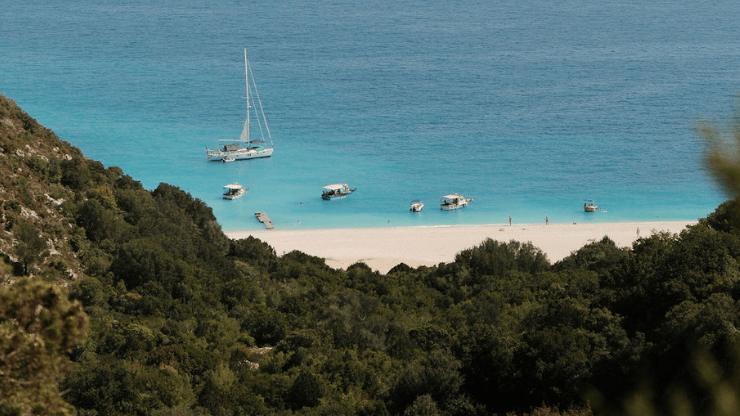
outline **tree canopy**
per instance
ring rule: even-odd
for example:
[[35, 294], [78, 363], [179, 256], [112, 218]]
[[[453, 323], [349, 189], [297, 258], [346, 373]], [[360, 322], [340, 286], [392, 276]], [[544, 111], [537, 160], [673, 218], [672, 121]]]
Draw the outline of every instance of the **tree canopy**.
[[[228, 240], [207, 205], [174, 186], [162, 183], [151, 192], [115, 167], [106, 168], [68, 147], [1, 98], [0, 168], [28, 171], [28, 179], [8, 174], [0, 183], [16, 194], [3, 194], [2, 219], [15, 244], [5, 243], [0, 294], [0, 414], [159, 415], [311, 414], [408, 415], [532, 414], [551, 415], [737, 414], [739, 409], [740, 231], [738, 200], [730, 200], [680, 234], [658, 233], [640, 238], [630, 247], [618, 247], [608, 237], [587, 245], [554, 265], [531, 243], [486, 241], [459, 253], [451, 263], [415, 268], [401, 264], [382, 275], [361, 262], [341, 271], [328, 267], [324, 260], [298, 251], [277, 256], [274, 249], [258, 239]], [[49, 148], [44, 157], [16, 152], [35, 139]]]

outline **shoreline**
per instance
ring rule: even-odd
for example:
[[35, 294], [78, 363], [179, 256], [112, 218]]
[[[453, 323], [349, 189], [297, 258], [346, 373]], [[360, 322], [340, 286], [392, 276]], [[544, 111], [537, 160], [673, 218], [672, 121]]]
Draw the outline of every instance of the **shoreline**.
[[326, 259], [326, 265], [336, 269], [344, 269], [358, 262], [364, 262], [373, 270], [384, 274], [401, 262], [413, 268], [452, 262], [460, 251], [477, 246], [487, 238], [502, 242], [514, 240], [524, 243], [530, 242], [544, 252], [553, 264], [589, 243], [599, 241], [606, 235], [620, 247], [630, 247], [639, 237], [647, 237], [658, 232], [668, 232], [676, 234], [699, 221], [645, 221], [602, 223], [499, 224], [479, 225], [440, 225], [378, 228], [343, 228], [319, 229], [224, 231], [230, 239], [240, 239], [252, 236], [270, 245], [279, 256], [295, 250]]

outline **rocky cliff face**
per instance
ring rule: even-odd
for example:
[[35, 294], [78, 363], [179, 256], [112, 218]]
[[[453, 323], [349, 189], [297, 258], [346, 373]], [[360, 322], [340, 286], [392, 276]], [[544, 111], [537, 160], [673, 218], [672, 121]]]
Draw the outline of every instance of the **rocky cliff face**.
[[70, 245], [70, 238], [77, 230], [64, 209], [64, 202], [80, 196], [64, 184], [63, 164], [76, 160], [81, 161], [85, 160], [80, 150], [62, 140], [23, 111], [11, 100], [0, 94], [0, 252], [3, 256], [0, 266], [0, 284], [10, 282], [23, 272], [23, 264], [30, 260], [29, 274], [41, 274], [56, 282], [80, 275], [79, 263]]

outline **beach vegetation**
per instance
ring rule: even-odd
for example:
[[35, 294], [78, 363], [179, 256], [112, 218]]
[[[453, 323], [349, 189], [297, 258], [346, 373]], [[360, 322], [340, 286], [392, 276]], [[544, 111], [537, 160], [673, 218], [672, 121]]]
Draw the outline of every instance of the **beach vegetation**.
[[[676, 415], [740, 413], [740, 237], [736, 199], [729, 201], [680, 234], [656, 233], [639, 238], [631, 248], [619, 248], [608, 237], [590, 243], [553, 265], [532, 243], [485, 241], [458, 254], [453, 262], [416, 268], [401, 264], [382, 275], [361, 262], [342, 270], [330, 268], [323, 259], [296, 251], [278, 256], [272, 247], [256, 238], [227, 239], [208, 205], [173, 185], [161, 184], [151, 192], [117, 168], [91, 161], [25, 116], [12, 102], [0, 96], [4, 126], [28, 127], [24, 134], [0, 132], [0, 169], [27, 170], [23, 193], [8, 186], [1, 206], [5, 232], [0, 237], [3, 260], [0, 304], [0, 414], [159, 415], [307, 414], [408, 415]], [[14, 151], [35, 139], [48, 154], [25, 155]], [[51, 180], [51, 161], [48, 170], [34, 157], [57, 162], [59, 182]]]

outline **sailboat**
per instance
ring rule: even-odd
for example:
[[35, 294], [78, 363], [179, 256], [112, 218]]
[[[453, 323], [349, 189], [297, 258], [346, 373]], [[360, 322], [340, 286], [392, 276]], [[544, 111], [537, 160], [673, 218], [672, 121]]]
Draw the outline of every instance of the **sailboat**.
[[[247, 56], [247, 51], [245, 47], [244, 51], [247, 113], [242, 132], [239, 140], [220, 140], [232, 142], [215, 149], [210, 149], [206, 146], [207, 156], [209, 160], [226, 162], [228, 161], [270, 157], [273, 153], [273, 145], [271, 136], [263, 110], [262, 105]], [[255, 119], [259, 129], [260, 138], [252, 138], [250, 113], [254, 110]], [[253, 87], [254, 93], [249, 95]]]

